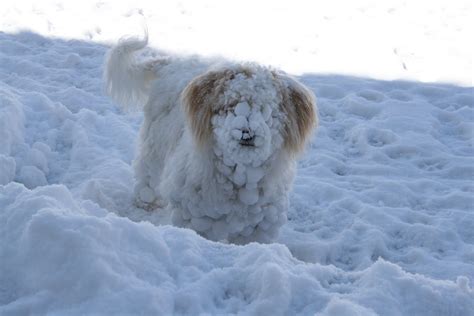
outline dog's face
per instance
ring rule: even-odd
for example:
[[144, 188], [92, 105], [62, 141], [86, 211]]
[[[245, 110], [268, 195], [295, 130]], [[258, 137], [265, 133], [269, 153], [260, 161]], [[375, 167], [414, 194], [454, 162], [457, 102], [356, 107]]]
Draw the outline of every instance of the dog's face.
[[211, 145], [216, 156], [228, 167], [243, 166], [259, 167], [267, 161], [273, 153], [284, 150], [291, 154], [295, 154], [302, 150], [306, 141], [317, 121], [314, 98], [312, 94], [300, 84], [287, 76], [257, 65], [243, 65], [207, 73], [194, 79], [183, 92], [183, 101], [191, 129], [197, 143], [201, 145]]

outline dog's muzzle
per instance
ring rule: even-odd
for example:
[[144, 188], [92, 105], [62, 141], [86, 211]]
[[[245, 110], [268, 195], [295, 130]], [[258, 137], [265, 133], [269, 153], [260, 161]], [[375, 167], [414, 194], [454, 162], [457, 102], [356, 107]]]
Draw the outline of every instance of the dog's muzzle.
[[239, 142], [239, 144], [243, 146], [247, 146], [251, 147], [255, 146], [255, 136], [247, 129], [243, 129], [241, 138]]

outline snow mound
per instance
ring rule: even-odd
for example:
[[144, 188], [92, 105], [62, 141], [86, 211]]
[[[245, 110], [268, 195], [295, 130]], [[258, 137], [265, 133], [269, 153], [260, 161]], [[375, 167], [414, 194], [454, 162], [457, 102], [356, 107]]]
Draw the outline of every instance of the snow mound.
[[81, 315], [99, 312], [109, 314], [188, 314], [211, 313], [279, 314], [294, 313], [308, 314], [326, 306], [320, 315], [374, 315], [378, 313], [467, 315], [474, 307], [473, 292], [465, 278], [456, 282], [432, 280], [422, 276], [408, 273], [395, 265], [380, 259], [366, 269], [358, 272], [345, 272], [332, 266], [305, 263], [295, 259], [284, 245], [269, 245], [251, 244], [239, 247], [211, 242], [200, 237], [191, 231], [167, 226], [158, 227], [146, 222], [136, 223], [108, 212], [87, 200], [78, 203], [64, 185], [53, 185], [29, 190], [18, 184], [12, 183], [0, 188], [1, 253], [2, 271], [0, 278], [0, 313], [5, 314], [51, 313], [56, 314]]

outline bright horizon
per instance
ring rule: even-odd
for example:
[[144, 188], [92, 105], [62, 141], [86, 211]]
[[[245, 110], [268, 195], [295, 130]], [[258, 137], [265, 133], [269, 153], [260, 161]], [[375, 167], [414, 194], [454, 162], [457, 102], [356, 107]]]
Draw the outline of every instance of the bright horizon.
[[21, 0], [0, 8], [0, 16], [4, 16], [0, 29], [8, 33], [29, 30], [45, 36], [90, 41], [112, 45], [123, 35], [142, 36], [144, 23], [148, 27], [151, 47], [185, 54], [218, 55], [233, 59], [254, 61], [274, 66], [296, 75], [312, 73], [349, 75], [386, 80], [410, 80], [472, 86], [473, 72], [472, 58], [474, 51], [470, 39], [474, 38], [472, 3], [464, 0], [444, 1], [413, 1], [401, 4], [394, 0], [381, 2], [372, 0], [319, 2], [315, 1], [198, 1], [186, 0], [178, 2], [162, 1], [115, 1], [111, 3], [87, 0], [66, 2]]

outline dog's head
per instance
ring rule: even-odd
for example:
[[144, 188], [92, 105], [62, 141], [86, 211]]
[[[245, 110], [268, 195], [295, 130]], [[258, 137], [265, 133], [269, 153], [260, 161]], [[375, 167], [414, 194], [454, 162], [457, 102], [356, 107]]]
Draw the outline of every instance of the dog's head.
[[252, 64], [244, 64], [207, 72], [191, 81], [183, 92], [183, 102], [188, 121], [196, 143], [202, 146], [211, 144], [216, 155], [221, 158], [227, 166], [244, 165], [256, 167], [262, 164], [276, 151], [285, 150], [292, 155], [301, 152], [313, 129], [317, 124], [317, 118], [315, 100], [313, 94], [301, 84], [287, 75], [268, 68]]

